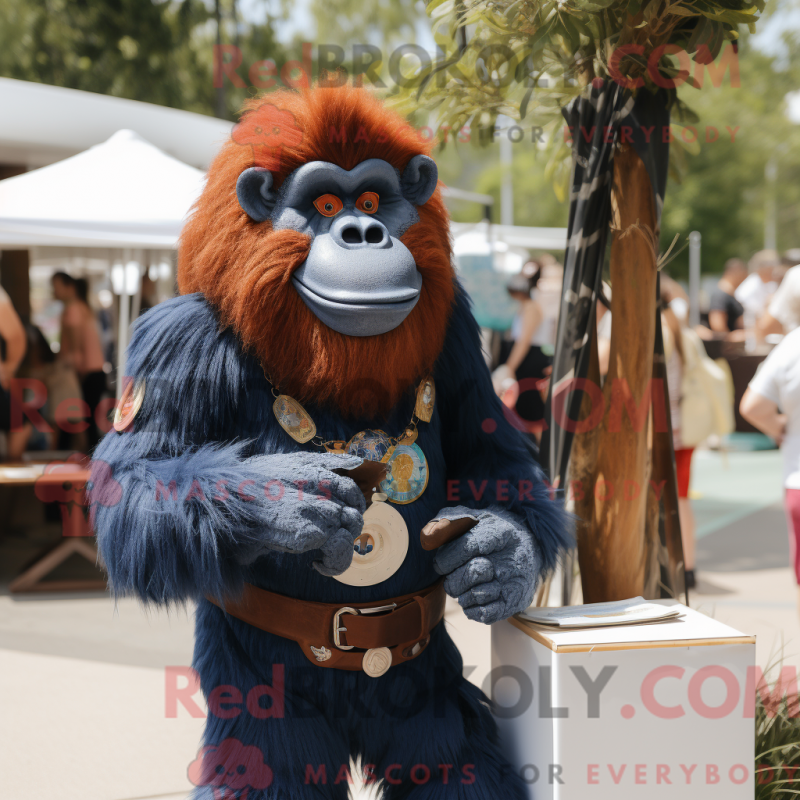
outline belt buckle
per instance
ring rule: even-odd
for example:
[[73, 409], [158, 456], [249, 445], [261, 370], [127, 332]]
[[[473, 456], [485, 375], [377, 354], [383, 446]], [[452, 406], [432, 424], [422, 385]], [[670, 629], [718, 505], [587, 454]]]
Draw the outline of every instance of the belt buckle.
[[344, 613], [355, 615], [373, 614], [393, 610], [398, 606], [395, 602], [390, 604], [371, 608], [357, 609], [350, 607], [342, 607], [335, 612], [333, 620], [333, 640], [336, 647], [341, 650], [352, 650], [356, 646], [344, 645], [340, 644], [340, 632], [346, 632], [347, 628], [340, 625], [341, 621], [341, 617]]
[[343, 607], [335, 612], [333, 620], [333, 640], [336, 647], [341, 650], [351, 650], [355, 646], [341, 645], [339, 633], [347, 631], [346, 627], [340, 627], [341, 615], [345, 613], [356, 615], [358, 615], [358, 611], [351, 607]]

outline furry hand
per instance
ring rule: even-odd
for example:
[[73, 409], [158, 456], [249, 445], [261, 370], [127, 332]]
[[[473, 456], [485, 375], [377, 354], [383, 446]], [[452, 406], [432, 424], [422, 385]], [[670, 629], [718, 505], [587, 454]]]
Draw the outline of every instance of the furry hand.
[[308, 453], [265, 456], [265, 477], [270, 483], [265, 488], [266, 499], [262, 504], [267, 516], [268, 538], [264, 545], [268, 549], [299, 553], [320, 549], [322, 559], [313, 563], [314, 568], [323, 575], [338, 575], [349, 567], [354, 553], [353, 542], [361, 532], [366, 504], [363, 493], [352, 479], [332, 470], [357, 467], [363, 461], [358, 457]]
[[504, 619], [528, 607], [532, 601], [541, 564], [541, 560], [532, 533], [516, 515], [496, 507], [478, 511], [462, 507], [444, 509], [438, 518], [457, 519], [465, 517], [478, 518], [477, 525], [458, 539], [441, 547], [436, 554], [434, 565], [437, 572], [446, 576], [444, 587], [447, 593], [458, 600], [468, 618], [488, 624]]

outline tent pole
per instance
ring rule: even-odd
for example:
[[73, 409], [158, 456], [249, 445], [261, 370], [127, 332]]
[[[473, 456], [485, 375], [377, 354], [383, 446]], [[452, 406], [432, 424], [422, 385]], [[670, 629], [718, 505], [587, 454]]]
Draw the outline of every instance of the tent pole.
[[700, 258], [702, 237], [700, 232], [694, 231], [689, 236], [689, 325], [693, 328], [700, 324], [700, 312], [699, 299], [701, 283], [701, 265]]
[[141, 309], [142, 289], [142, 281], [144, 273], [146, 269], [145, 264], [145, 251], [140, 250], [136, 252], [136, 259], [138, 263], [138, 275], [137, 290], [133, 296], [131, 316], [131, 321], [135, 321], [138, 317]]
[[[125, 281], [123, 277], [122, 288], [119, 298], [119, 309], [117, 355], [118, 366], [117, 371], [116, 392], [117, 400], [121, 399], [123, 388], [123, 379], [125, 372], [125, 362], [127, 346], [128, 329], [130, 320], [129, 298], [126, 291]], [[124, 249], [122, 257], [124, 277], [126, 273], [131, 254], [130, 250]]]

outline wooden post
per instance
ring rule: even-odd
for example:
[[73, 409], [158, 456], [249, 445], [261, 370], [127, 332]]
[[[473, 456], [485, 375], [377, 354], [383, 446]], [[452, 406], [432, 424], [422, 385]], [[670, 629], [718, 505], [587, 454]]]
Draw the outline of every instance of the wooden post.
[[611, 251], [612, 327], [609, 372], [603, 390], [605, 409], [601, 428], [575, 437], [578, 450], [597, 457], [582, 462], [584, 500], [579, 511], [588, 523], [579, 530], [579, 555], [584, 603], [630, 598], [643, 593], [647, 552], [645, 533], [649, 473], [648, 440], [656, 312], [657, 246], [656, 217], [653, 194], [646, 168], [632, 147], [624, 147], [615, 155], [612, 200], [612, 223], [614, 235]]
[[[0, 283], [9, 295], [17, 312], [24, 322], [30, 321], [30, 315], [29, 250], [14, 250], [0, 251]], [[26, 166], [15, 164], [0, 164], [0, 180], [16, 176], [26, 172]]]
[[0, 283], [7, 292], [18, 314], [24, 322], [30, 321], [31, 312], [30, 297], [30, 280], [29, 275], [30, 259], [28, 250], [3, 250], [0, 254]]

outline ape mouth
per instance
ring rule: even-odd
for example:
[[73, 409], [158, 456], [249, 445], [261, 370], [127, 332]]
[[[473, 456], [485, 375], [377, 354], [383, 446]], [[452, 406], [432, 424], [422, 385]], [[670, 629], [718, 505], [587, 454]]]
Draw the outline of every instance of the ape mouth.
[[303, 298], [308, 297], [318, 303], [357, 308], [383, 307], [392, 306], [397, 308], [407, 306], [410, 311], [419, 299], [420, 289], [411, 286], [390, 290], [374, 291], [366, 293], [344, 290], [330, 290], [320, 291], [319, 287], [311, 288], [296, 275], [291, 279], [294, 285]]
[[292, 279], [293, 285], [307, 307], [328, 327], [342, 334], [350, 336], [363, 337], [383, 334], [397, 328], [413, 310], [419, 300], [421, 288], [405, 287], [368, 293], [343, 290], [334, 290], [323, 294], [310, 288], [295, 275]]

